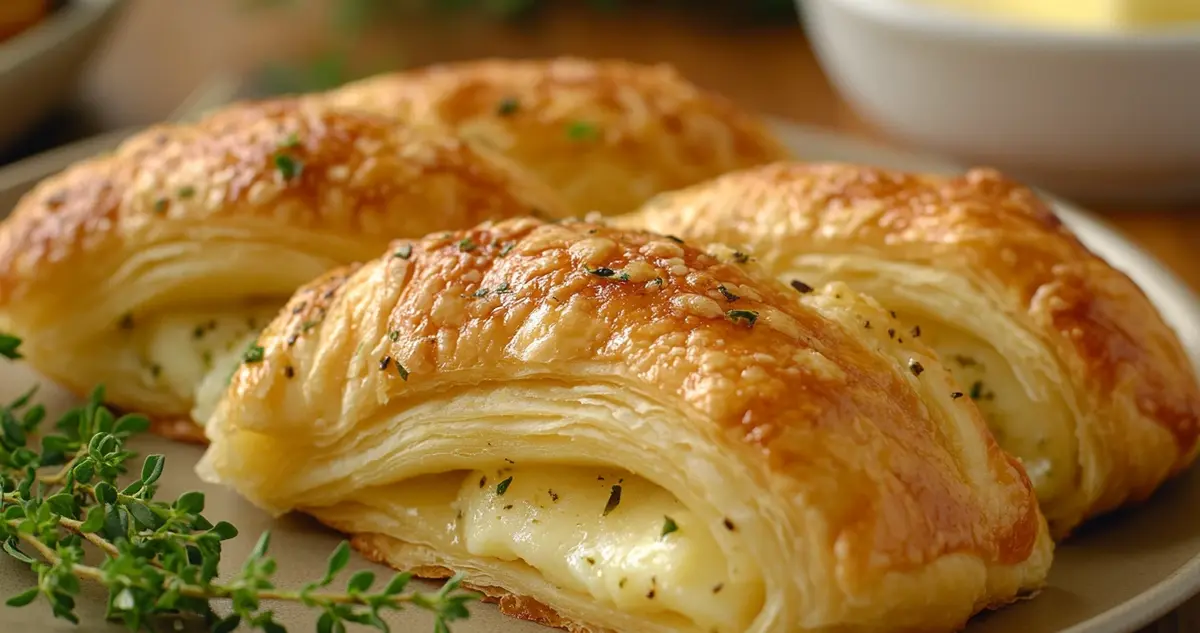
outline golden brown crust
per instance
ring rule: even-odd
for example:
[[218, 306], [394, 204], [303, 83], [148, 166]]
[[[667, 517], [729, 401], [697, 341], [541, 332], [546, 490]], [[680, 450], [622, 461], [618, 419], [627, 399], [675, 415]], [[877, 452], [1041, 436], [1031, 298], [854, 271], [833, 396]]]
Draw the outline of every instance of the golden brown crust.
[[[235, 104], [194, 124], [157, 126], [132, 138], [111, 154], [88, 160], [48, 179], [23, 198], [0, 231], [0, 305], [11, 303], [37, 285], [51, 284], [55, 273], [79, 275], [79, 270], [95, 269], [98, 255], [108, 249], [128, 248], [197, 222], [220, 224], [224, 220], [323, 232], [332, 250], [339, 240], [354, 240], [355, 249], [378, 250], [392, 238], [474, 225], [483, 220], [540, 213], [561, 218], [566, 212], [558, 197], [497, 156], [474, 149], [449, 136], [417, 130], [382, 115], [341, 111], [315, 100], [284, 100]], [[417, 204], [439, 202], [449, 195], [462, 198], [452, 205], [440, 204], [435, 214]]]
[[151, 419], [150, 432], [170, 440], [193, 444], [206, 445], [208, 441], [204, 433], [204, 429], [193, 420], [189, 419]]
[[[322, 444], [386, 407], [394, 409], [455, 384], [564, 372], [581, 363], [608, 367], [626, 387], [686, 406], [703, 432], [721, 437], [730, 452], [768, 468], [786, 491], [801, 485], [809, 502], [826, 513], [841, 544], [846, 582], [869, 582], [885, 570], [912, 570], [950, 553], [965, 552], [995, 564], [1015, 564], [1030, 557], [1044, 528], [1024, 472], [988, 437], [976, 410], [965, 402], [950, 406], [958, 422], [940, 421], [913, 388], [912, 380], [943, 380], [944, 371], [918, 371], [876, 351], [875, 345], [906, 351], [880, 333], [888, 317], [876, 307], [875, 328], [862, 330], [858, 317], [873, 308], [848, 296], [808, 297], [755, 273], [750, 267], [656, 235], [623, 232], [587, 223], [544, 224], [533, 219], [510, 221], [414, 242], [408, 260], [386, 255], [363, 266], [333, 271], [301, 289], [259, 339], [265, 359], [239, 369], [208, 433], [234, 441], [235, 429], [269, 434], [288, 444], [315, 435]], [[943, 424], [963, 424], [986, 457], [986, 483], [970, 479]], [[299, 418], [324, 420], [324, 426], [293, 428]], [[358, 400], [347, 388], [387, 394]], [[985, 486], [995, 502], [980, 503], [978, 486]], [[352, 401], [353, 419], [340, 410], [341, 403]], [[731, 309], [755, 312], [752, 324]], [[719, 287], [739, 296], [730, 303]], [[819, 308], [816, 300], [846, 308]]]
[[676, 230], [692, 239], [743, 245], [776, 274], [785, 273], [797, 258], [825, 255], [864, 256], [951, 271], [969, 278], [981, 294], [993, 297], [996, 306], [1046, 343], [1059, 363], [1082, 426], [1081, 441], [1097, 443], [1102, 482], [1085, 511], [1090, 515], [1150, 494], [1168, 472], [1177, 473], [1194, 460], [1200, 428], [1200, 393], [1192, 368], [1177, 338], [1135, 283], [1090, 252], [1031, 190], [989, 169], [975, 169], [956, 177], [919, 175], [853, 165], [782, 163], [738, 173], [656, 199], [636, 214], [618, 220], [625, 226]]
[[466, 138], [497, 149], [538, 174], [544, 181], [569, 198], [577, 213], [600, 211], [607, 214], [628, 212], [655, 193], [689, 185], [728, 171], [788, 158], [790, 154], [759, 121], [720, 96], [700, 90], [667, 65], [648, 66], [621, 61], [561, 58], [549, 60], [487, 60], [441, 65], [403, 73], [381, 76], [350, 84], [324, 97], [340, 105], [400, 116], [402, 120], [453, 130]]
[[[608, 632], [566, 619], [552, 608], [530, 597], [517, 595], [497, 587], [476, 585], [465, 581], [462, 587], [481, 593], [483, 603], [496, 603], [501, 613], [519, 619], [529, 621], [549, 627], [561, 629], [574, 633], [608, 633]], [[420, 566], [403, 569], [387, 557], [385, 548], [375, 543], [376, 539], [387, 538], [372, 534], [357, 534], [351, 540], [351, 545], [368, 560], [411, 573], [416, 577], [434, 580], [449, 579], [454, 575], [454, 571], [442, 566]]]
[[122, 323], [149, 321], [166, 312], [240, 309], [242, 305], [282, 302], [295, 288], [325, 270], [379, 252], [394, 238], [474, 225], [482, 220], [540, 213], [556, 218], [566, 215], [566, 205], [542, 183], [502, 157], [444, 134], [412, 128], [384, 115], [346, 112], [313, 100], [283, 99], [232, 105], [194, 124], [160, 125], [131, 138], [113, 152], [78, 164], [40, 183], [0, 226], [0, 327], [23, 337], [27, 358], [35, 368], [81, 394], [104, 382], [112, 404], [169, 420], [185, 419], [190, 413], [192, 394], [168, 391], [160, 382], [141, 374], [143, 366], [121, 360], [135, 355], [136, 333]]
[[[497, 604], [499, 611], [508, 616], [575, 633], [612, 633], [607, 629], [596, 628], [564, 617], [553, 608], [531, 597], [518, 595], [495, 586], [483, 586], [463, 581], [462, 587], [480, 593], [482, 602]], [[438, 565], [405, 565], [406, 561], [394, 559], [388, 555], [388, 541], [395, 541], [388, 536], [369, 533], [354, 534], [350, 540], [352, 547], [370, 561], [410, 573], [415, 577], [432, 580], [445, 580], [455, 575], [454, 570]], [[1040, 593], [1040, 588], [1027, 591], [1018, 595], [995, 600], [986, 605], [985, 610], [996, 610], [1018, 602], [1033, 599]]]

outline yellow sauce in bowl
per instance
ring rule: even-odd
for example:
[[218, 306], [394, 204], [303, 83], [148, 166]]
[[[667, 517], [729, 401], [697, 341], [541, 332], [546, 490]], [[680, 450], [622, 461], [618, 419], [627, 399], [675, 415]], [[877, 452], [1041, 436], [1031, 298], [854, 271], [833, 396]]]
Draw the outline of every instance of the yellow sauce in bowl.
[[1061, 27], [1079, 30], [1101, 31], [1106, 30], [1138, 30], [1192, 23], [1200, 24], [1200, 0], [920, 0], [925, 3], [964, 11], [987, 17], [1046, 27]]

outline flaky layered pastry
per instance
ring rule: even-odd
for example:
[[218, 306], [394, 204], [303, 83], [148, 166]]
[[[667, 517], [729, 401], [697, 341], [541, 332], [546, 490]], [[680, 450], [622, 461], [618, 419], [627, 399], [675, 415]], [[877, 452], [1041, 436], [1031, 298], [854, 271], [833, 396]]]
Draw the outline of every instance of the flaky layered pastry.
[[1053, 532], [1061, 537], [1084, 519], [1149, 495], [1159, 484], [1191, 463], [1196, 456], [1200, 397], [1194, 372], [1177, 338], [1135, 283], [1090, 252], [1032, 191], [990, 170], [977, 169], [957, 177], [918, 175], [843, 164], [778, 164], [735, 174], [654, 200], [638, 213], [618, 220], [623, 226], [672, 231], [689, 239], [740, 244], [773, 274], [804, 289], [835, 278], [871, 295], [898, 314], [904, 326], [888, 326], [887, 335], [907, 342], [916, 337], [935, 348], [984, 413], [1000, 444], [1022, 461], [1035, 486]]
[[563, 58], [551, 60], [487, 60], [436, 66], [415, 71], [380, 76], [354, 83], [320, 97], [339, 104], [398, 116], [407, 121], [450, 130], [471, 141], [498, 150], [527, 167], [569, 200], [577, 214], [595, 211], [606, 213], [627, 213], [658, 192], [690, 185], [729, 171], [787, 158], [789, 153], [756, 118], [717, 95], [703, 91], [665, 65], [650, 66], [612, 60], [597, 61]]
[[534, 210], [557, 217], [567, 212], [557, 196], [505, 159], [443, 135], [420, 131], [379, 115], [340, 112], [319, 103], [287, 100], [237, 105], [193, 125], [160, 126], [133, 137], [113, 153], [80, 163], [38, 185], [0, 226], [0, 328], [22, 337], [28, 362], [44, 374], [80, 392], [104, 382], [112, 404], [152, 414], [165, 434], [195, 439], [203, 436], [191, 419], [204, 420], [244, 350], [296, 288], [333, 267], [379, 252], [394, 238], [474, 225], [486, 219], [525, 215]]
[[584, 222], [549, 224], [523, 218], [390, 247], [413, 252], [332, 272], [302, 289], [259, 338], [256, 357], [240, 367], [207, 429], [212, 443], [198, 470], [209, 481], [222, 482], [273, 513], [300, 510], [355, 536], [356, 546], [377, 559], [433, 577], [459, 570], [510, 614], [582, 632], [938, 631], [954, 629], [979, 609], [1008, 602], [1043, 582], [1053, 547], [1028, 480], [1017, 463], [997, 447], [971, 400], [953, 397], [954, 378], [919, 340], [886, 336], [898, 324], [876, 304], [837, 284], [805, 296], [769, 277], [729, 249], [700, 250], [662, 236], [623, 232]]

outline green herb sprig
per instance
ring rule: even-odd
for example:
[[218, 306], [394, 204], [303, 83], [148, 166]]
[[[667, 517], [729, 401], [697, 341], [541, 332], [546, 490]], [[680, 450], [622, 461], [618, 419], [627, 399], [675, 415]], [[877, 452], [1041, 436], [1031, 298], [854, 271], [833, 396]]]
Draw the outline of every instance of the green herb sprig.
[[[103, 406], [104, 389], [95, 389], [86, 403], [64, 414], [50, 429], [41, 428], [47, 412], [42, 405], [31, 403], [37, 388], [0, 407], [0, 545], [6, 554], [28, 565], [36, 575], [36, 585], [7, 599], [6, 605], [19, 608], [45, 598], [55, 616], [78, 624], [75, 608], [81, 580], [95, 582], [108, 589], [107, 617], [134, 630], [147, 629], [163, 618], [200, 618], [213, 633], [228, 633], [239, 627], [271, 633], [286, 632], [267, 604], [274, 601], [297, 602], [321, 612], [317, 633], [344, 633], [349, 622], [389, 631], [381, 614], [413, 606], [433, 613], [435, 633], [449, 633], [449, 623], [469, 617], [466, 604], [477, 596], [460, 590], [461, 576], [455, 576], [435, 593], [409, 590], [410, 573], [399, 573], [372, 592], [375, 576], [370, 570], [352, 574], [342, 591], [328, 590], [351, 559], [348, 542], [341, 543], [330, 556], [325, 576], [296, 590], [281, 590], [273, 584], [277, 563], [268, 553], [270, 534], [264, 532], [238, 572], [225, 579], [218, 579], [223, 543], [239, 533], [228, 521], [213, 523], [204, 517], [205, 497], [202, 492], [186, 492], [170, 502], [154, 499], [167, 460], [161, 455], [146, 455], [137, 477], [125, 477], [137, 454], [127, 449], [126, 441], [149, 428], [150, 421], [142, 415], [117, 416]], [[0, 355], [18, 359], [20, 340], [0, 333]], [[88, 549], [98, 550], [104, 560], [94, 565], [85, 558]], [[225, 603], [219, 614], [215, 603]]]

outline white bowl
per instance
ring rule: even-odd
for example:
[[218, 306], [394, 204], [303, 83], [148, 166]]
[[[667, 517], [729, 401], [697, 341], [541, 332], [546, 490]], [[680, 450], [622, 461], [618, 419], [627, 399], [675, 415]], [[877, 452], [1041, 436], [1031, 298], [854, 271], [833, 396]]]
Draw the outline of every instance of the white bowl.
[[67, 4], [36, 25], [0, 44], [0, 147], [5, 147], [59, 104], [74, 85], [81, 71], [113, 23], [125, 0], [68, 0]]
[[797, 0], [819, 60], [837, 88], [860, 115], [900, 141], [940, 152], [967, 162], [992, 165], [1018, 177], [1070, 196], [1104, 200], [1153, 201], [1200, 199], [1200, 28], [1192, 27], [1144, 33], [1054, 31], [990, 21], [907, 0]]

